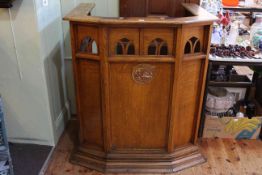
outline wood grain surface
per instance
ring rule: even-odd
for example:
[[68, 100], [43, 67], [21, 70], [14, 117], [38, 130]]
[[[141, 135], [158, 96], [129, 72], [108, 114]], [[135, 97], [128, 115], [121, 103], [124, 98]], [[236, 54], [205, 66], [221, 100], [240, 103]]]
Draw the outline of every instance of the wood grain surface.
[[[204, 154], [208, 161], [206, 163], [181, 171], [177, 173], [172, 173], [175, 175], [262, 175], [262, 140], [242, 140], [238, 141], [230, 139], [203, 139], [199, 141], [199, 145], [202, 153]], [[76, 142], [76, 136], [78, 128], [77, 122], [75, 120], [70, 122], [66, 130], [62, 136], [58, 144], [50, 161], [49, 166], [45, 174], [46, 175], [102, 175], [104, 174], [93, 170], [69, 163], [69, 157], [71, 153], [73, 148], [74, 142]], [[129, 173], [125, 175], [136, 175]], [[141, 174], [135, 174], [138, 175], [143, 175]], [[156, 175], [161, 175], [159, 174], [153, 174]]]
[[[81, 4], [77, 7], [71, 12], [63, 18], [65, 20], [77, 22], [85, 22], [97, 24], [107, 24], [128, 25], [140, 25], [149, 24], [156, 25], [160, 24], [165, 25], [178, 25], [183, 24], [198, 23], [202, 22], [203, 23], [208, 23], [213, 22], [213, 21], [218, 19], [217, 17], [207, 12], [202, 8], [196, 4], [192, 3], [182, 3], [184, 4], [179, 3], [179, 7], [180, 6], [182, 10], [190, 14], [190, 16], [186, 17], [173, 17], [165, 16], [167, 17], [151, 17], [122, 17], [118, 18], [116, 17], [114, 18], [90, 16], [86, 15], [88, 10], [89, 12], [94, 8], [94, 4]], [[87, 10], [83, 10], [84, 8], [85, 6]], [[182, 8], [183, 5], [184, 10]]]

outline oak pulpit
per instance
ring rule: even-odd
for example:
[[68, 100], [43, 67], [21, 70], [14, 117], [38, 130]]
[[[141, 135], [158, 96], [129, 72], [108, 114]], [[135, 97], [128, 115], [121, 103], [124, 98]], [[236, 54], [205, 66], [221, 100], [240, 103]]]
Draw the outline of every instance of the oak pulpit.
[[71, 162], [104, 172], [137, 172], [156, 173], [173, 172], [205, 162], [205, 158], [201, 154], [196, 143], [204, 89], [208, 60], [210, 39], [212, 24], [216, 17], [210, 14], [195, 4], [182, 4], [185, 17], [129, 17], [111, 18], [86, 16], [94, 6], [93, 4], [81, 4], [63, 19], [70, 20], [73, 63], [76, 88], [79, 126], [79, 142], [71, 157]]

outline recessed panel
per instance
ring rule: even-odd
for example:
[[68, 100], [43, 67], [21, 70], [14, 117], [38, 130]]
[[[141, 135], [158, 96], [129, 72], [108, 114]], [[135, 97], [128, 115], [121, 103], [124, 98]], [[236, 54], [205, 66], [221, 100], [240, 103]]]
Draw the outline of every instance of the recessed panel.
[[101, 110], [100, 77], [100, 67], [99, 62], [95, 61], [80, 60], [78, 66], [78, 74], [79, 88], [80, 106], [81, 128], [83, 132], [82, 135], [82, 140], [89, 146], [95, 146], [102, 147], [103, 143], [102, 132], [102, 115]]
[[173, 65], [166, 63], [145, 63], [116, 64], [110, 64], [110, 115], [112, 143], [113, 149], [165, 149], [167, 142], [167, 138], [168, 126], [170, 97], [173, 75]]
[[175, 124], [174, 138], [175, 146], [181, 146], [186, 144], [192, 142], [194, 131], [196, 124], [196, 120], [198, 115], [199, 101], [202, 84], [203, 69], [204, 61], [202, 60], [193, 60], [191, 61], [184, 61], [182, 65], [182, 72], [179, 84], [179, 102], [177, 105], [179, 111], [177, 116], [175, 116], [175, 121], [174, 126]]

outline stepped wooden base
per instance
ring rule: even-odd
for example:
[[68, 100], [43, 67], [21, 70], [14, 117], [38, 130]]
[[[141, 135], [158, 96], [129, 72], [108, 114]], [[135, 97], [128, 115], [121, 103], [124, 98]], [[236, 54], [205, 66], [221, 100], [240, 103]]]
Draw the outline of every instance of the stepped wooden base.
[[175, 150], [175, 152], [171, 154], [163, 153], [156, 153], [152, 154], [142, 153], [122, 153], [111, 153], [106, 155], [102, 152], [96, 151], [80, 148], [72, 153], [70, 161], [73, 163], [80, 165], [106, 173], [170, 173], [177, 172], [184, 169], [206, 162], [206, 160], [199, 151], [197, 146], [190, 145]]

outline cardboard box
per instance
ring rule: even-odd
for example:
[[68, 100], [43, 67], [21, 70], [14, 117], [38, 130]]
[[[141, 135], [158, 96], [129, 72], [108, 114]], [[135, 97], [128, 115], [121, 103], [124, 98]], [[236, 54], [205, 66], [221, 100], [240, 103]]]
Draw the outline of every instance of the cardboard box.
[[215, 116], [206, 115], [204, 130], [203, 134], [203, 138], [212, 138], [216, 137], [221, 138], [245, 139], [259, 139], [260, 131], [261, 131], [262, 117], [255, 117], [251, 119], [246, 118], [226, 117], [219, 118]]

